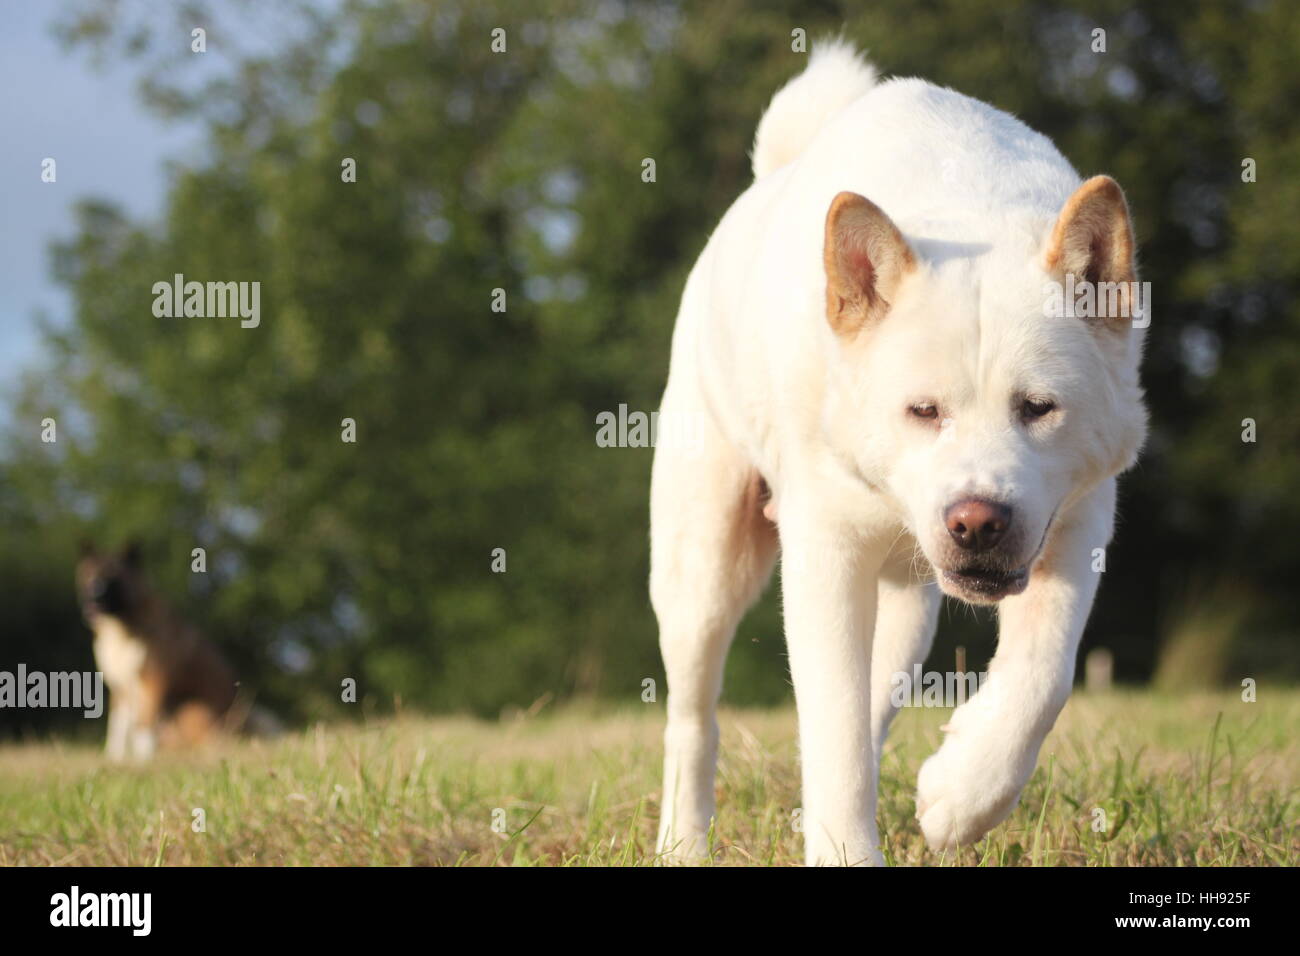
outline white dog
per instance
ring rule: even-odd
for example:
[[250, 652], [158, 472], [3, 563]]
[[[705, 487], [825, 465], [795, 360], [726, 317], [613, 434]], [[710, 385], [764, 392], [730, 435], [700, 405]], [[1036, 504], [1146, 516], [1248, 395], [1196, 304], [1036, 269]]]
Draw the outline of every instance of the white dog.
[[[919, 771], [916, 816], [934, 849], [971, 844], [1010, 814], [1035, 766], [1040, 747], [1070, 693], [1078, 642], [1097, 587], [1115, 506], [1115, 476], [1133, 464], [1147, 429], [1138, 372], [1144, 322], [1127, 319], [1136, 283], [1132, 226], [1121, 189], [1104, 175], [1083, 181], [1048, 139], [984, 103], [913, 78], [881, 82], [849, 46], [831, 42], [774, 98], [758, 128], [753, 156], [756, 180], [724, 216], [687, 281], [672, 343], [672, 365], [660, 412], [704, 420], [702, 443], [656, 450], [652, 484], [652, 595], [669, 686], [660, 848], [666, 859], [695, 860], [704, 852], [714, 810], [717, 709], [726, 652], [740, 618], [765, 585], [780, 548], [785, 628], [799, 719], [806, 860], [811, 864], [883, 862], [875, 817], [879, 753], [891, 718], [890, 678], [926, 658], [942, 592], [975, 605], [1001, 602], [999, 647], [981, 691], [953, 714], [944, 744]], [[1050, 309], [1063, 287], [1117, 291], [1098, 318]]]

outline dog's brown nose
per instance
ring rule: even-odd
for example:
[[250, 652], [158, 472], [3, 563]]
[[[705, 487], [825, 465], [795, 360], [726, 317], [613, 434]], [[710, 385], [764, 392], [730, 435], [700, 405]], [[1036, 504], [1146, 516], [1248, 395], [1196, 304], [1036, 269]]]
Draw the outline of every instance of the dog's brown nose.
[[945, 512], [945, 522], [950, 535], [960, 548], [972, 551], [984, 551], [994, 547], [1001, 538], [1011, 522], [1012, 512], [1010, 507], [981, 499], [971, 498], [954, 503]]

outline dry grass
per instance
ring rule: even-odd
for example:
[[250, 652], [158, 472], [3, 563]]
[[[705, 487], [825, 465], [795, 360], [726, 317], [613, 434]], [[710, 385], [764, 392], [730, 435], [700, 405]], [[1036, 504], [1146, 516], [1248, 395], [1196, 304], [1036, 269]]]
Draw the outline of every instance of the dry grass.
[[[211, 753], [165, 757], [149, 768], [113, 768], [91, 749], [44, 744], [0, 748], [0, 864], [324, 865], [624, 865], [653, 863], [662, 709], [649, 704], [641, 711], [578, 708], [510, 722], [406, 718], [364, 726], [322, 726], [270, 742], [233, 743]], [[1295, 797], [1300, 759], [1293, 733], [1300, 722], [1300, 691], [1263, 688], [1258, 703], [1242, 703], [1233, 692], [1177, 697], [1137, 693], [1075, 695], [1045, 747], [1036, 772], [1013, 816], [980, 844], [945, 858], [926, 849], [913, 815], [913, 785], [920, 762], [936, 747], [947, 710], [912, 710], [901, 715], [883, 761], [880, 816], [889, 862], [904, 865], [1260, 865], [1297, 863]], [[800, 840], [790, 827], [798, 789], [793, 713], [781, 710], [724, 714], [716, 864], [791, 864], [801, 859]], [[1108, 815], [1109, 832], [1095, 833], [1091, 824], [1098, 806]], [[194, 808], [204, 810], [207, 832], [194, 832]]]

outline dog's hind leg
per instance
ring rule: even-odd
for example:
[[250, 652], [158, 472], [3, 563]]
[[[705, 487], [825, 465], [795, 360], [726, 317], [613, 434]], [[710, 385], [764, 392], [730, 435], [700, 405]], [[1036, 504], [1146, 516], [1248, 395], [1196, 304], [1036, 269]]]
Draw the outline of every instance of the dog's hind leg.
[[159, 732], [159, 742], [165, 745], [190, 748], [199, 746], [209, 741], [221, 727], [220, 718], [207, 703], [197, 701], [188, 701], [180, 706], [164, 723]]
[[769, 579], [778, 548], [775, 526], [763, 516], [762, 478], [724, 439], [700, 407], [693, 410], [673, 401], [671, 386], [661, 413], [696, 414], [703, 423], [690, 447], [658, 447], [655, 454], [651, 498], [651, 597], [659, 625], [660, 643], [668, 684], [664, 774], [658, 849], [667, 861], [696, 861], [707, 851], [707, 837], [714, 810], [714, 779], [718, 740], [716, 713], [726, 654], [739, 621]]

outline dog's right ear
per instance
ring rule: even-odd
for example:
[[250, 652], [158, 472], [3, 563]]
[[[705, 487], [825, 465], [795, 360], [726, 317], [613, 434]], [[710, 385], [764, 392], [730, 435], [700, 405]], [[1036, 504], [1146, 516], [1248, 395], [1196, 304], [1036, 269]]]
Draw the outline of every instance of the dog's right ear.
[[92, 540], [88, 538], [83, 538], [79, 541], [78, 548], [78, 557], [84, 559], [96, 556], [96, 548]]
[[886, 315], [902, 278], [916, 267], [915, 256], [895, 224], [878, 206], [859, 194], [845, 191], [837, 194], [825, 218], [824, 263], [827, 278], [826, 305], [829, 324], [840, 336], [849, 336]]

